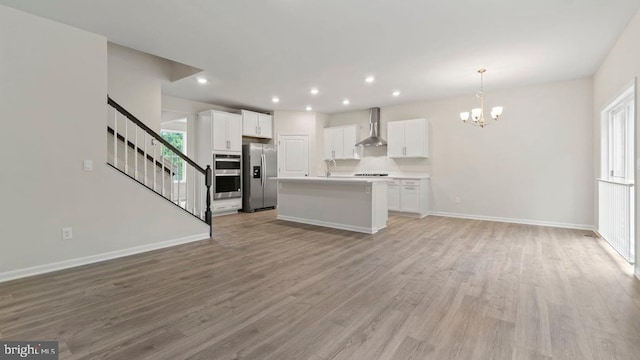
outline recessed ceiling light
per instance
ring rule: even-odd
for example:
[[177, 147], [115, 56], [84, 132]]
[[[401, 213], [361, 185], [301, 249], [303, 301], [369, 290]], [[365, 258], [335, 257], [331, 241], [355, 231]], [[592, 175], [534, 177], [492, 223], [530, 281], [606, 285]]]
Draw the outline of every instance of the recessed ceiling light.
[[400, 91], [396, 90], [397, 91], [393, 91], [392, 95], [396, 97], [400, 95]]
[[349, 99], [344, 99], [342, 102], [343, 105], [349, 105], [350, 103]]
[[197, 77], [197, 82], [200, 84], [204, 84], [208, 83], [208, 80], [206, 78], [200, 77], [198, 79]]
[[311, 106], [307, 106], [306, 109], [306, 111], [311, 111], [312, 109], [312, 107]]
[[371, 83], [374, 82], [375, 79], [374, 76], [367, 76], [365, 79], [365, 80], [367, 83]]
[[273, 103], [277, 103], [281, 100], [277, 97], [272, 97], [272, 101]]
[[312, 88], [310, 91], [311, 94], [314, 95], [318, 94], [319, 92], [320, 91], [316, 88]]

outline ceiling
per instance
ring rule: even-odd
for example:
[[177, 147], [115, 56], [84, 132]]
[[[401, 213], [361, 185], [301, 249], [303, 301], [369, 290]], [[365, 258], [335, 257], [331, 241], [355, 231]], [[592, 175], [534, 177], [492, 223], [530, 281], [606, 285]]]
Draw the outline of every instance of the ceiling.
[[[0, 0], [3, 4], [106, 36], [110, 41], [202, 69], [209, 84], [199, 85], [194, 76], [163, 85], [164, 94], [231, 107], [264, 110], [303, 110], [309, 105], [316, 111], [329, 113], [472, 93], [480, 85], [476, 69], [486, 68], [485, 87], [488, 93], [493, 89], [577, 78], [592, 75], [627, 24], [640, 7], [640, 0], [547, 0], [525, 1], [503, 0], [385, 0], [232, 0], [162, 0], [111, 1], [83, 0]], [[363, 80], [368, 74], [376, 77], [370, 85]], [[308, 93], [313, 86], [320, 90], [315, 96]], [[278, 105], [271, 102], [273, 95], [280, 98]], [[344, 98], [350, 99], [350, 106], [341, 104]], [[395, 90], [402, 92], [397, 98], [390, 94]]]

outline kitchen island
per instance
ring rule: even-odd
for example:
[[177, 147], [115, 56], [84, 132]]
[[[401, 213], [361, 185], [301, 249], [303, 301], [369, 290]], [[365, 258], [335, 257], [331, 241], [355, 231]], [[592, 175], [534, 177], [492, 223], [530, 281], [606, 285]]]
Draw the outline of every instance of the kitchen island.
[[278, 219], [288, 221], [372, 234], [386, 227], [388, 215], [387, 206], [387, 181], [383, 179], [372, 179], [320, 177], [280, 177], [275, 178], [278, 182]]

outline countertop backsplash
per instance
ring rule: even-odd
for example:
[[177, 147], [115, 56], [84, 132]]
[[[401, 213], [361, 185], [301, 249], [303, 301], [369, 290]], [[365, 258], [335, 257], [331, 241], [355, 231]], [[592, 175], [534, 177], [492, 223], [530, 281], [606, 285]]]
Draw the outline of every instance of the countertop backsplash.
[[[416, 173], [430, 173], [429, 159], [394, 159], [386, 157], [386, 151], [382, 151], [383, 155], [375, 155], [367, 148], [365, 155], [361, 160], [336, 160], [336, 166], [331, 165], [331, 172], [345, 174], [373, 172], [385, 172], [393, 174]], [[324, 160], [317, 170], [320, 175], [326, 170], [326, 163]], [[379, 148], [375, 150], [387, 150], [384, 148]]]

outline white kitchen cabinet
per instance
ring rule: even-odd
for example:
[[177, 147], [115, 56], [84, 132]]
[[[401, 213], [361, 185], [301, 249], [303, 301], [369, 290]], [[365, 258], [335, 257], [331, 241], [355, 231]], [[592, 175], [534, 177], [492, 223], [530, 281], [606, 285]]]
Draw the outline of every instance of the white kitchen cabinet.
[[195, 124], [196, 147], [195, 150], [195, 160], [201, 167], [206, 168], [207, 165], [212, 165], [213, 161], [212, 152], [213, 152], [212, 141], [212, 120], [210, 115], [201, 114], [198, 115], [198, 119]]
[[208, 110], [198, 114], [198, 120], [196, 124], [196, 136], [197, 140], [196, 155], [196, 160], [201, 166], [212, 165], [212, 155], [214, 152], [223, 153], [241, 153], [242, 140], [241, 131], [242, 133], [241, 115], [212, 110]]
[[213, 121], [212, 131], [213, 143], [213, 150], [220, 152], [241, 152], [242, 141], [241, 126], [241, 116], [236, 114], [227, 113], [223, 112], [213, 111], [212, 117]]
[[387, 134], [388, 148], [387, 146], [388, 157], [397, 158], [424, 158], [428, 157], [428, 128], [426, 119], [411, 119], [413, 120], [395, 121], [387, 123]]
[[219, 216], [223, 215], [236, 214], [242, 207], [242, 198], [236, 198], [234, 199], [217, 199], [212, 202], [212, 212], [213, 216]]
[[359, 136], [358, 126], [355, 125], [351, 126], [346, 126], [342, 128], [343, 132], [343, 154], [345, 159], [361, 159], [361, 154], [362, 148], [354, 145], [361, 140], [359, 140]]
[[415, 213], [419, 213], [419, 197], [420, 191], [418, 186], [412, 185], [401, 185], [401, 200], [402, 198], [401, 207], [401, 211]]
[[270, 139], [273, 138], [273, 119], [272, 115], [266, 114], [259, 114], [258, 118], [259, 122], [258, 128], [259, 132], [258, 133], [259, 137], [266, 138]]
[[234, 114], [226, 114], [227, 122], [227, 135], [229, 142], [229, 151], [238, 152], [242, 152], [242, 119], [240, 115]]
[[246, 110], [242, 110], [242, 136], [245, 136], [271, 139], [273, 136], [273, 117], [268, 114], [264, 114]]
[[212, 150], [217, 151], [223, 151], [230, 150], [230, 145], [228, 136], [227, 125], [227, 120], [226, 116], [217, 114], [212, 116]]
[[401, 197], [400, 190], [400, 180], [395, 179], [391, 179], [388, 183], [387, 190], [388, 188], [388, 196], [387, 200], [388, 204], [388, 211], [401, 211], [400, 198]]
[[388, 210], [399, 213], [401, 215], [406, 215], [410, 216], [423, 217], [428, 215], [428, 188], [429, 180], [426, 178], [417, 179], [396, 178], [389, 179], [387, 188], [388, 190]]
[[357, 125], [350, 125], [346, 126], [324, 128], [324, 159], [361, 159], [361, 148], [354, 146], [359, 140], [359, 133]]

